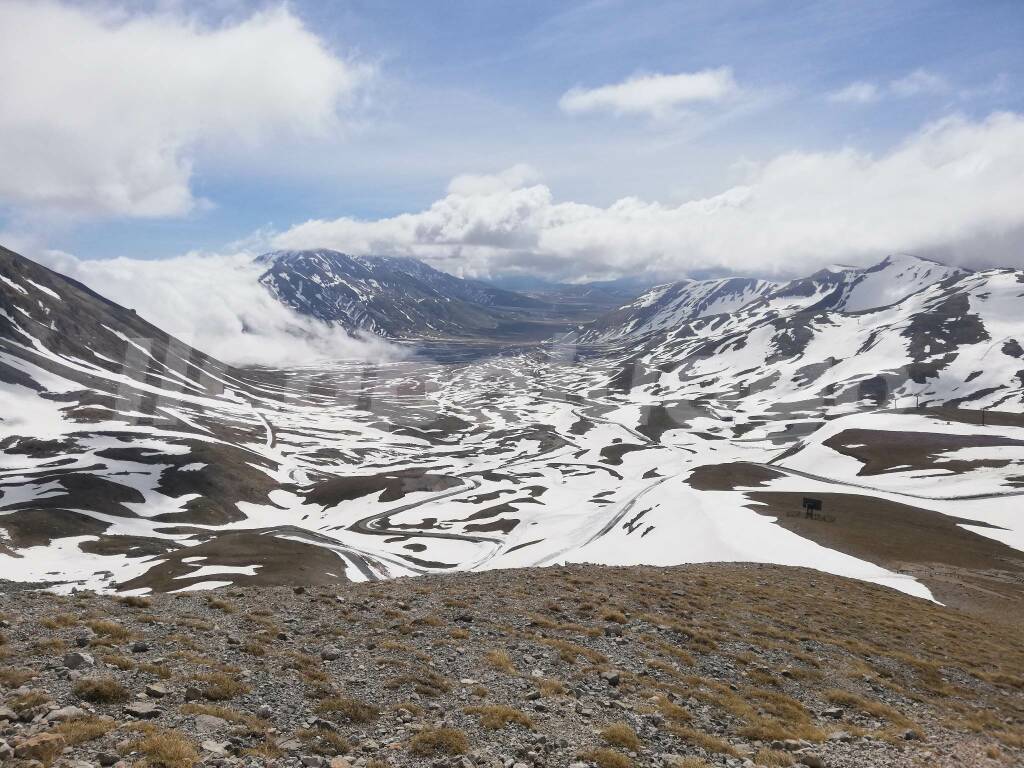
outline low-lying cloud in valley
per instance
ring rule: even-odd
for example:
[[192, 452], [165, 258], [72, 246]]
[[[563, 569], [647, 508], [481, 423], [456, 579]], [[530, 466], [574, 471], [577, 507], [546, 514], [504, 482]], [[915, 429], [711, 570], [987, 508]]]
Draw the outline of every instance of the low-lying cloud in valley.
[[402, 349], [376, 336], [351, 337], [344, 331], [299, 315], [281, 303], [258, 282], [262, 269], [253, 262], [253, 254], [244, 253], [230, 255], [193, 253], [161, 261], [123, 258], [103, 260], [81, 260], [65, 253], [35, 254], [46, 265], [81, 282], [115, 302], [138, 311], [139, 315], [182, 341], [228, 363], [239, 365], [282, 365], [307, 364], [323, 359], [387, 360], [402, 357]]

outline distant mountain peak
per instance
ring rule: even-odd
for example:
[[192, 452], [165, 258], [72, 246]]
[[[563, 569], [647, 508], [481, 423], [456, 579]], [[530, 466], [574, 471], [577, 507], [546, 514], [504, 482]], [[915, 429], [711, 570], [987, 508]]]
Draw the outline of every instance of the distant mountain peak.
[[512, 320], [515, 313], [540, 306], [538, 300], [476, 281], [462, 279], [436, 269], [413, 257], [371, 255], [355, 257], [328, 248], [272, 252], [259, 256], [256, 262], [267, 269], [259, 279], [280, 301], [301, 314], [353, 331], [365, 331], [392, 338], [457, 337], [487, 335]]
[[734, 277], [705, 280], [686, 279], [654, 287], [631, 303], [597, 321], [585, 335], [586, 339], [605, 341], [657, 332], [670, 332], [685, 323], [712, 315], [759, 309], [785, 313], [815, 311], [858, 312], [893, 305], [930, 286], [948, 279], [969, 274], [969, 270], [948, 266], [933, 260], [905, 253], [892, 253], [869, 267], [836, 264], [823, 268], [808, 276], [779, 284], [751, 278]]

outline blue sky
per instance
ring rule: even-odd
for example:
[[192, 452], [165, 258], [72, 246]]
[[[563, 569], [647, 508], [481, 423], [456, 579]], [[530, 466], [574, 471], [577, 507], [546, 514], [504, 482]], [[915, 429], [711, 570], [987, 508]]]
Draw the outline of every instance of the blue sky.
[[[960, 121], [935, 142], [963, 154], [965, 164], [999, 166], [1016, 163], [1017, 118], [1024, 110], [1024, 5], [1019, 0], [963, 2], [538, 2], [239, 2], [67, 3], [0, 0], [0, 11], [38, 54], [13, 72], [36, 122], [0, 110], [0, 167], [16, 167], [15, 178], [0, 186], [0, 235], [16, 246], [65, 251], [81, 258], [169, 258], [186, 252], [312, 244], [413, 253], [454, 271], [487, 272], [541, 269], [571, 279], [610, 276], [620, 262], [559, 229], [572, 203], [596, 209], [592, 230], [610, 227], [607, 212], [624, 198], [670, 209], [690, 201], [715, 201], [728, 190], [751, 189], [755, 201], [782, 187], [764, 185], [764, 167], [796, 154], [824, 165], [810, 183], [862, 184], [865, 195], [911, 195], [949, 180], [940, 173], [900, 190], [898, 168], [847, 182], [830, 167], [845, 149], [881, 160], [945, 120]], [[893, 223], [891, 247], [956, 252], [993, 230], [997, 251], [1024, 225], [1003, 209], [1014, 180], [981, 176], [967, 190], [993, 189], [998, 198], [968, 215], [955, 231], [912, 231]], [[609, 240], [641, 255], [623, 260], [621, 270], [738, 270], [744, 261], [758, 261], [760, 250], [729, 261], [720, 254], [736, 244], [699, 240], [690, 221], [680, 232], [680, 254], [663, 242], [609, 230]], [[765, 244], [764, 271], [777, 271], [787, 247], [827, 261], [832, 243], [814, 233], [795, 233], [788, 230]], [[97, 37], [97, 76], [77, 81], [79, 62], [48, 55], [64, 44], [56, 31], [64, 23], [77, 38]], [[471, 186], [472, 206], [460, 198], [457, 212], [405, 221], [450, 198], [452, 178], [493, 174], [528, 165], [499, 183]], [[804, 202], [786, 199], [756, 220], [760, 228], [795, 208], [812, 221]], [[425, 242], [409, 229], [444, 229], [478, 216], [485, 221]], [[142, 42], [166, 38], [171, 61], [153, 62]], [[840, 257], [866, 257], [889, 241], [860, 240]], [[288, 75], [262, 93], [260, 74], [268, 61]], [[653, 89], [681, 92], [629, 102], [644, 76]], [[213, 35], [235, 30], [229, 56], [214, 50]], [[183, 105], [162, 117], [159, 97], [162, 87]], [[62, 77], [70, 84], [52, 106], [39, 106]], [[713, 91], [695, 96], [689, 79], [704, 73]], [[509, 193], [541, 187], [548, 197], [510, 200]], [[530, 205], [531, 227], [508, 217]], [[39, 124], [48, 121], [54, 136], [35, 142]], [[246, 92], [230, 115], [218, 105]], [[149, 78], [149, 96], [125, 80]], [[1011, 115], [1012, 124], [985, 123], [995, 114]], [[274, 18], [256, 33], [248, 31], [260, 16]], [[233, 83], [235, 61], [252, 66]], [[877, 228], [879, 212], [865, 210], [862, 218]], [[92, 206], [92, 187], [110, 199]], [[259, 135], [234, 140], [256, 123]], [[176, 85], [181, 69], [191, 69], [190, 79]], [[156, 125], [179, 122], [171, 135]], [[324, 226], [292, 229], [312, 219]], [[298, 94], [313, 80], [324, 85]]]

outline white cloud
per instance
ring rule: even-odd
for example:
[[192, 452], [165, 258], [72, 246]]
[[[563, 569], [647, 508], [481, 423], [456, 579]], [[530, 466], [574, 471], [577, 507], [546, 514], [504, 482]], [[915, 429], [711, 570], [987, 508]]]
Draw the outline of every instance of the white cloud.
[[923, 69], [918, 69], [903, 77], [892, 80], [888, 84], [880, 85], [866, 81], [857, 81], [827, 95], [828, 100], [836, 103], [865, 104], [876, 102], [884, 98], [910, 98], [921, 95], [946, 93], [949, 89], [949, 85], [945, 79], [938, 75]]
[[879, 89], [875, 84], [869, 82], [859, 81], [850, 84], [842, 89], [828, 94], [828, 99], [833, 102], [863, 104], [874, 102], [880, 98]]
[[[1024, 231], [1024, 115], [999, 112], [979, 122], [955, 116], [927, 126], [884, 154], [876, 155], [850, 148], [829, 152], [789, 152], [753, 168], [744, 183], [713, 196], [673, 206], [626, 197], [605, 208], [571, 202], [556, 202], [549, 187], [537, 184], [508, 189], [498, 181], [447, 195], [423, 211], [370, 221], [351, 218], [308, 221], [274, 237], [274, 245], [285, 248], [331, 247], [354, 254], [404, 254], [424, 258], [453, 273], [484, 274], [524, 269], [559, 277], [602, 277], [646, 271], [680, 275], [695, 269], [722, 269], [745, 273], [799, 273], [836, 260], [863, 260], [902, 250], [929, 253], [978, 238]], [[1024, 263], [1024, 248], [1017, 247], [1017, 263]]]
[[944, 78], [922, 69], [918, 69], [902, 78], [891, 81], [889, 85], [890, 90], [896, 95], [904, 97], [910, 97], [925, 94], [943, 93], [948, 89], [948, 85]]
[[644, 113], [656, 116], [663, 115], [684, 104], [721, 102], [739, 92], [730, 68], [724, 67], [691, 73], [638, 75], [619, 83], [589, 89], [576, 87], [566, 92], [561, 98], [559, 104], [562, 110], [569, 113], [580, 113], [598, 111], [610, 111], [616, 114]]
[[262, 270], [253, 263], [253, 254], [241, 253], [229, 255], [192, 253], [164, 260], [127, 259], [81, 260], [63, 252], [32, 253], [38, 261], [87, 285], [110, 300], [138, 311], [140, 316], [189, 345], [228, 363], [274, 365], [305, 364], [321, 359], [392, 359], [402, 356], [398, 348], [376, 337], [351, 338], [343, 331], [301, 316], [279, 302], [257, 281]]
[[540, 175], [537, 170], [526, 164], [518, 164], [496, 174], [463, 174], [456, 177], [448, 184], [448, 194], [467, 196], [480, 195], [513, 190], [539, 181]]
[[84, 215], [164, 216], [185, 214], [197, 204], [190, 183], [196, 153], [203, 148], [256, 147], [287, 135], [324, 135], [340, 127], [338, 111], [371, 75], [370, 68], [338, 58], [285, 7], [254, 14], [238, 23], [208, 28], [182, 15], [127, 16], [45, 0], [2, 0], [0, 10], [0, 201], [14, 206]]

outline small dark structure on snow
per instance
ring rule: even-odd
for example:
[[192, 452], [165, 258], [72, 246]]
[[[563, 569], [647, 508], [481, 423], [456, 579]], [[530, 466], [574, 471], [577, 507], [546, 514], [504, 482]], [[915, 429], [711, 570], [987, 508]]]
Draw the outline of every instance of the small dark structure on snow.
[[806, 518], [813, 519], [815, 512], [821, 512], [823, 505], [821, 499], [810, 497], [803, 497], [803, 507]]

